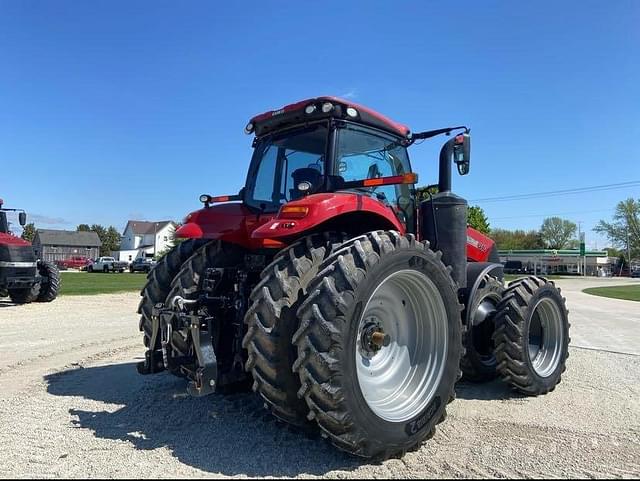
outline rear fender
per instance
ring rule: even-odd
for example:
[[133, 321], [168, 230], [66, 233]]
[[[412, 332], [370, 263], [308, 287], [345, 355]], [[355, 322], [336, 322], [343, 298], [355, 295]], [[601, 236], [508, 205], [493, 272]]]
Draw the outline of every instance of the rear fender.
[[250, 211], [247, 207], [240, 203], [226, 203], [204, 208], [189, 214], [186, 218], [184, 224], [177, 229], [175, 234], [177, 238], [198, 239], [221, 240], [250, 249], [265, 247], [263, 243], [251, 238], [250, 233], [257, 227], [272, 219], [275, 216], [265, 214], [261, 215]]
[[[465, 306], [469, 305], [475, 296], [484, 276], [486, 275], [490, 275], [502, 281], [504, 276], [502, 264], [487, 262], [469, 262], [467, 265], [467, 287], [462, 292], [463, 302]], [[466, 318], [464, 319], [466, 326], [472, 321], [469, 317], [471, 314], [470, 309], [466, 309]]]
[[333, 230], [338, 231], [344, 231], [354, 235], [378, 229], [395, 230], [403, 234], [406, 232], [405, 226], [400, 223], [394, 212], [390, 207], [367, 195], [349, 192], [336, 192], [311, 195], [302, 199], [284, 204], [288, 207], [298, 207], [307, 208], [307, 214], [300, 218], [293, 218], [286, 214], [282, 215], [282, 209], [276, 217], [253, 231], [252, 238], [257, 239], [281, 239], [301, 237], [312, 232]]

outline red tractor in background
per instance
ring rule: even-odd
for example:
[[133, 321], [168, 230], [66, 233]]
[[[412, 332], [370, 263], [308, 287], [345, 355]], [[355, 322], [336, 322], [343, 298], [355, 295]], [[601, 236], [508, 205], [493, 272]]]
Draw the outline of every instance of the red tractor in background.
[[60, 283], [60, 278], [58, 269], [54, 264], [37, 260], [32, 245], [21, 238], [14, 236], [9, 230], [7, 212], [18, 212], [19, 223], [23, 227], [26, 223], [26, 214], [23, 210], [2, 208], [4, 202], [0, 198], [0, 297], [9, 296], [12, 302], [19, 304], [29, 303], [34, 301], [43, 302], [52, 302], [57, 296]]
[[[553, 390], [565, 369], [569, 340], [569, 325], [564, 299], [554, 284], [540, 277], [522, 278], [505, 287], [494, 241], [467, 226], [467, 202], [451, 191], [452, 163], [461, 175], [468, 174], [470, 162], [470, 135], [467, 127], [454, 127], [416, 133], [366, 107], [333, 96], [306, 100], [253, 117], [244, 130], [254, 136], [254, 150], [245, 187], [236, 195], [199, 197], [205, 207], [188, 215], [176, 235], [187, 239], [167, 254], [149, 274], [139, 309], [147, 352], [138, 372], [148, 374], [165, 370], [188, 379], [188, 393], [198, 396], [250, 386], [264, 398], [265, 407], [281, 420], [304, 429], [318, 429], [342, 450], [364, 457], [388, 457], [413, 447], [429, 436], [445, 417], [445, 407], [455, 396], [455, 385], [463, 373], [471, 381], [484, 381], [499, 376], [525, 395], [539, 395]], [[458, 132], [440, 149], [438, 192], [420, 203], [416, 195], [417, 175], [412, 172], [407, 150], [417, 141]]]

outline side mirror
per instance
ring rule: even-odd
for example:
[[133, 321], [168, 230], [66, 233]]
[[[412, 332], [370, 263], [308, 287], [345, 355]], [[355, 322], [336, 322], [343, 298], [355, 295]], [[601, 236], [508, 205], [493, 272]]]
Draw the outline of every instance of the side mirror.
[[19, 223], [23, 228], [26, 224], [27, 218], [27, 216], [25, 212], [19, 212], [18, 219], [19, 217]]
[[455, 137], [455, 141], [453, 149], [453, 159], [460, 175], [468, 175], [470, 168], [470, 154], [471, 144], [470, 135], [465, 133], [466, 134], [461, 134]]

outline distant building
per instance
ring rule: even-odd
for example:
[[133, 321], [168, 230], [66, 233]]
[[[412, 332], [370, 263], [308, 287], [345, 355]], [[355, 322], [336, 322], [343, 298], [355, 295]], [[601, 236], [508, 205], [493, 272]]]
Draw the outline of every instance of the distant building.
[[607, 251], [586, 251], [584, 257], [580, 257], [580, 251], [576, 249], [557, 250], [545, 249], [538, 250], [499, 250], [500, 262], [505, 265], [505, 269], [512, 268], [520, 268], [526, 273], [546, 275], [555, 274], [584, 274], [586, 261], [586, 275], [593, 276], [611, 276], [617, 259], [609, 257]]
[[37, 257], [42, 260], [52, 262], [67, 259], [73, 256], [84, 256], [90, 258], [97, 258], [102, 244], [98, 236], [95, 232], [84, 232], [60, 230], [42, 229], [37, 229], [33, 242], [33, 246]]
[[112, 253], [118, 260], [130, 262], [139, 257], [152, 257], [170, 247], [172, 234], [177, 225], [172, 221], [160, 221], [154, 222], [130, 220], [127, 224], [122, 235], [121, 241], [120, 250]]

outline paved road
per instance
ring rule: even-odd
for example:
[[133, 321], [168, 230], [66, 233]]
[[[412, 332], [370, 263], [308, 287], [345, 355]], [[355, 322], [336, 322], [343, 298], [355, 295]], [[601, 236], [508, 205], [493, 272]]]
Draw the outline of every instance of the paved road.
[[618, 278], [566, 278], [555, 281], [567, 299], [567, 303], [570, 314], [572, 346], [606, 350], [616, 352], [640, 355], [640, 302], [605, 298], [583, 293], [582, 290], [588, 287], [627, 285], [640, 285], [640, 279]]

